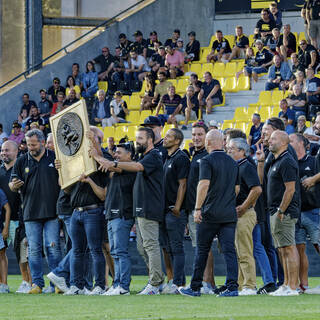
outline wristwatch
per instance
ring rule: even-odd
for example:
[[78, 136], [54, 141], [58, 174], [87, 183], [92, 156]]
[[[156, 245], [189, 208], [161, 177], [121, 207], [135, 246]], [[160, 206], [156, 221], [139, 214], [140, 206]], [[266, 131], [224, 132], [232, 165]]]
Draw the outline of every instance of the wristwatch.
[[118, 164], [118, 161], [116, 160], [112, 161], [114, 162], [114, 166], [112, 167], [117, 168]]
[[284, 214], [284, 212], [279, 208], [277, 208], [277, 212], [281, 213], [279, 214]]

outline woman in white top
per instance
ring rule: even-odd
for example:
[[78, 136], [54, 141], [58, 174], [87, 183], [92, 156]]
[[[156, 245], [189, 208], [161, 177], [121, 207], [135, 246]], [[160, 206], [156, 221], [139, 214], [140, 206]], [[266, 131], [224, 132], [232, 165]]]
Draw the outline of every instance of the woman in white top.
[[122, 99], [122, 94], [120, 91], [116, 91], [114, 95], [114, 99], [111, 101], [110, 106], [111, 117], [108, 120], [108, 126], [111, 126], [116, 123], [123, 123], [128, 122], [124, 119], [129, 113], [126, 102]]

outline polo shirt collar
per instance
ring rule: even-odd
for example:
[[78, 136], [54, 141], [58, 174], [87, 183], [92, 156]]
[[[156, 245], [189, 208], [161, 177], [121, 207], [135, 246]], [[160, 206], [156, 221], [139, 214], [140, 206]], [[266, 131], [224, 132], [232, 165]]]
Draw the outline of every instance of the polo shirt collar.
[[205, 147], [201, 148], [200, 150], [196, 150], [194, 151], [194, 155], [200, 154], [206, 151]]
[[[32, 156], [28, 150], [27, 154], [28, 158], [28, 161], [31, 160], [39, 162], [33, 157]], [[48, 149], [45, 149], [45, 152], [39, 161], [41, 161], [41, 160], [44, 156], [48, 157]]]
[[168, 153], [167, 158], [169, 159], [174, 157], [174, 156], [182, 149], [178, 148], [170, 155]]
[[163, 145], [163, 139], [162, 139], [153, 146], [156, 148], [160, 146]]
[[248, 161], [247, 158], [244, 158], [237, 160], [237, 162], [239, 166]]
[[299, 161], [303, 162], [307, 160], [309, 157], [310, 156], [306, 153], [304, 157], [299, 160]]
[[223, 152], [224, 153], [226, 151], [222, 150], [214, 150], [210, 153], [214, 153]]
[[288, 150], [286, 150], [280, 154], [278, 158], [275, 159], [274, 157], [273, 163], [274, 163], [279, 160], [284, 156], [287, 154], [288, 154]]

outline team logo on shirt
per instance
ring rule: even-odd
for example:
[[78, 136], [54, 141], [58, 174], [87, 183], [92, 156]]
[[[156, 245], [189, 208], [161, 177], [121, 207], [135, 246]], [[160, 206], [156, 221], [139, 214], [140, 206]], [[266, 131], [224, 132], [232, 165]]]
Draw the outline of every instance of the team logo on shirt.
[[26, 167], [25, 169], [25, 173], [29, 173], [30, 169], [29, 171], [29, 167]]
[[168, 168], [171, 168], [172, 166], [172, 164], [170, 164], [169, 163]]
[[201, 159], [198, 159], [197, 162], [200, 163]]
[[311, 169], [309, 166], [305, 168], [305, 171], [310, 171]]
[[47, 166], [49, 167], [53, 167], [55, 166], [51, 163]]

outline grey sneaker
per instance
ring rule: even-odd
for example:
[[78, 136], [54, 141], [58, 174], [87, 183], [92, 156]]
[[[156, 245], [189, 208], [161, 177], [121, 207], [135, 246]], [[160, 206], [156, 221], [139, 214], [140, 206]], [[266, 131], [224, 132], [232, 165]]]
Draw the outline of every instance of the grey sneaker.
[[105, 289], [104, 291], [100, 286], [96, 286], [90, 293], [89, 295], [101, 295], [105, 293]]
[[80, 289], [75, 286], [71, 286], [68, 291], [63, 294], [66, 295], [84, 295], [84, 290], [82, 289]]
[[65, 292], [67, 292], [69, 289], [66, 283], [65, 278], [61, 277], [60, 277], [56, 275], [52, 272], [50, 272], [47, 276], [48, 279], [57, 287], [62, 291]]
[[5, 284], [0, 284], [0, 294], [4, 294], [9, 293], [9, 286]]
[[47, 287], [42, 289], [42, 293], [46, 294], [50, 294], [55, 293], [55, 291], [54, 287], [51, 287], [50, 285]]

